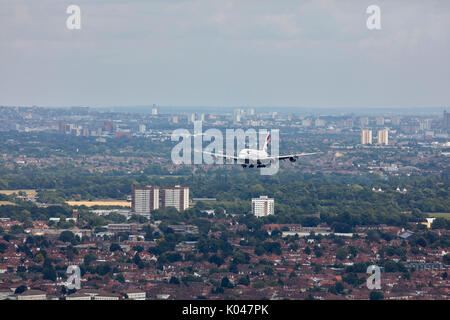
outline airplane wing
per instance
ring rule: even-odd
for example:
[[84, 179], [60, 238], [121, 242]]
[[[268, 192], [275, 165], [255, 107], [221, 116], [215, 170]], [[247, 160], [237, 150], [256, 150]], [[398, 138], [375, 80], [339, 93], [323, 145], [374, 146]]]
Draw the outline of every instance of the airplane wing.
[[283, 160], [292, 158], [297, 159], [300, 157], [304, 156], [315, 155], [313, 154], [318, 154], [318, 152], [314, 152], [316, 153], [307, 153], [293, 154], [289, 155], [273, 156], [268, 157], [268, 159], [275, 160]]
[[223, 158], [228, 159], [238, 160], [238, 157], [234, 156], [227, 155], [219, 153], [212, 153], [204, 151], [202, 152], [205, 154], [207, 154], [212, 156], [215, 157]]

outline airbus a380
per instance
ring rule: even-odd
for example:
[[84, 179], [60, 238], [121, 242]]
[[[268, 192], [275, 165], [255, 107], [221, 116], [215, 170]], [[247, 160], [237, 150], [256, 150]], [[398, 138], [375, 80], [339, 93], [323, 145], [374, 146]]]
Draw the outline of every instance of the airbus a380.
[[284, 160], [288, 159], [292, 162], [295, 162], [299, 157], [317, 154], [318, 153], [305, 153], [295, 154], [276, 156], [272, 156], [268, 155], [268, 146], [270, 138], [270, 134], [268, 134], [265, 141], [263, 148], [261, 150], [253, 149], [243, 149], [239, 152], [237, 157], [220, 153], [212, 153], [204, 151], [203, 153], [211, 155], [214, 157], [236, 160], [238, 164], [241, 163], [243, 168], [255, 168], [253, 167], [261, 168], [265, 167], [269, 164], [274, 162], [278, 160]]

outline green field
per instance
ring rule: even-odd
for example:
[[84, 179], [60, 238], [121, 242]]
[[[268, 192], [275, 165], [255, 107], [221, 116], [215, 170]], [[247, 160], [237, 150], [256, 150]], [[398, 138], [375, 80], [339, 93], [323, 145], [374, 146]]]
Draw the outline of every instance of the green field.
[[426, 213], [430, 216], [428, 217], [433, 217], [437, 218], [442, 217], [448, 219], [446, 220], [450, 220], [450, 213], [440, 212], [442, 213]]

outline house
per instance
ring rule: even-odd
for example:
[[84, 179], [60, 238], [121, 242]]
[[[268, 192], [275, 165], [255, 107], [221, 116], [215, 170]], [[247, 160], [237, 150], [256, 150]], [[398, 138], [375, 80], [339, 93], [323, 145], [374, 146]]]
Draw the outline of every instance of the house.
[[146, 293], [145, 291], [137, 290], [128, 290], [124, 292], [124, 296], [128, 299], [133, 300], [146, 300]]
[[77, 293], [79, 292], [72, 294], [65, 297], [65, 300], [92, 300], [92, 297], [90, 295], [83, 293]]
[[68, 296], [66, 296], [66, 300], [118, 300], [122, 297], [121, 296], [120, 294], [112, 293], [96, 289], [83, 289], [79, 290], [75, 293]]
[[10, 289], [12, 288], [6, 287], [1, 287], [0, 290], [0, 300], [4, 300], [8, 299], [8, 297], [13, 295], [14, 293], [14, 291]]
[[92, 298], [95, 300], [118, 300], [122, 297], [121, 296], [120, 294], [105, 292], [100, 292]]
[[28, 290], [17, 296], [17, 300], [46, 300], [47, 298], [47, 296], [45, 292], [40, 290], [36, 290], [32, 289], [33, 290]]
[[399, 236], [402, 239], [406, 240], [410, 238], [410, 237], [414, 235], [414, 232], [407, 230], [405, 231], [400, 233]]

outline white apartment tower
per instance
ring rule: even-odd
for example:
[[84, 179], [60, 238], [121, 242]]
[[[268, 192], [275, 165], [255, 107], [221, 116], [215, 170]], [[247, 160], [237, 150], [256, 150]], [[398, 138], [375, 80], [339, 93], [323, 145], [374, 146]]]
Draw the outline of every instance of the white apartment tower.
[[381, 145], [388, 145], [389, 140], [388, 139], [389, 135], [389, 131], [388, 129], [378, 130], [378, 144]]
[[179, 212], [186, 210], [189, 206], [189, 187], [182, 187], [178, 185], [174, 187], [164, 187], [162, 190], [162, 204], [163, 208], [170, 207], [175, 207]]
[[266, 196], [261, 196], [258, 198], [253, 198], [252, 201], [252, 213], [257, 217], [262, 217], [272, 215], [274, 214], [274, 200], [273, 198], [269, 198]]
[[362, 130], [361, 135], [361, 144], [365, 145], [370, 144], [372, 144], [372, 130]]
[[159, 195], [160, 191], [158, 187], [146, 186], [148, 187], [133, 187], [132, 192], [132, 209], [134, 213], [146, 215], [151, 213], [150, 212], [154, 210], [159, 209]]

